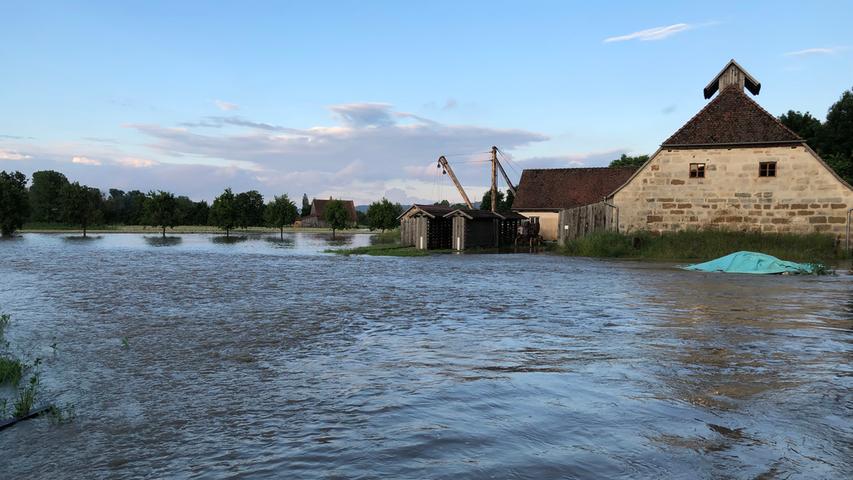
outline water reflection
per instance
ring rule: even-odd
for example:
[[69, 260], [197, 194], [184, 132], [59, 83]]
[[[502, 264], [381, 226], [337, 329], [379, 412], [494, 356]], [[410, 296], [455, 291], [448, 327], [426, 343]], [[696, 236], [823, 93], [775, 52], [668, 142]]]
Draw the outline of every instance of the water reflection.
[[183, 241], [181, 237], [175, 236], [145, 236], [145, 241], [149, 246], [158, 247], [164, 247], [175, 246], [180, 245]]
[[271, 246], [275, 248], [285, 248], [290, 249], [294, 248], [296, 244], [295, 239], [291, 236], [284, 237], [276, 236], [268, 236], [263, 239]]
[[210, 237], [210, 241], [215, 244], [236, 244], [244, 242], [250, 238], [247, 236], [239, 236], [235, 235], [229, 236], [223, 236], [214, 236]]
[[70, 242], [85, 242], [103, 239], [103, 235], [93, 235], [89, 234], [85, 236], [81, 235], [68, 235], [62, 236], [63, 240]]

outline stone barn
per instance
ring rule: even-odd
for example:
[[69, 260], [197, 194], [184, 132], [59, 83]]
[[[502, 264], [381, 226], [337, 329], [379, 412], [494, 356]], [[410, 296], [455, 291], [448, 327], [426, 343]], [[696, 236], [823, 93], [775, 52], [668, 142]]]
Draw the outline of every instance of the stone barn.
[[761, 84], [732, 59], [704, 90], [705, 99], [715, 97], [700, 111], [661, 145], [657, 152], [626, 182], [607, 197], [618, 210], [618, 230], [625, 232], [645, 230], [656, 232], [711, 228], [745, 231], [807, 233], [817, 232], [843, 235], [847, 227], [847, 211], [853, 207], [853, 189], [829, 168], [803, 140], [746, 94], [758, 95]]

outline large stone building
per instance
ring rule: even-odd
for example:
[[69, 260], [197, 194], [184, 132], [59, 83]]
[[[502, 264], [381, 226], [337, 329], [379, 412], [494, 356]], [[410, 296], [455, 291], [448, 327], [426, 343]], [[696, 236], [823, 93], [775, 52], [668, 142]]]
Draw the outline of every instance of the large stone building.
[[660, 149], [624, 184], [608, 196], [608, 201], [618, 208], [618, 227], [620, 231], [673, 231], [687, 229], [712, 228], [747, 231], [806, 233], [817, 232], [843, 234], [846, 228], [848, 210], [853, 207], [853, 189], [829, 168], [806, 143], [748, 96], [744, 89], [757, 96], [761, 85], [732, 59], [704, 90], [706, 99], [716, 95], [707, 105], [661, 145]]

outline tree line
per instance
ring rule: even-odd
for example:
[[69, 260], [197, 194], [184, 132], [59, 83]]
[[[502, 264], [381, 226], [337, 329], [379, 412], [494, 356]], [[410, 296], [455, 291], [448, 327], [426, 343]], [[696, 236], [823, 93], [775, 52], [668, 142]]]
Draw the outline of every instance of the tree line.
[[[150, 191], [146, 194], [136, 189], [128, 192], [110, 188], [106, 194], [97, 188], [69, 181], [64, 174], [54, 171], [40, 171], [33, 173], [31, 186], [23, 173], [1, 171], [0, 176], [0, 235], [9, 236], [29, 222], [73, 225], [82, 228], [84, 237], [92, 225], [144, 225], [160, 228], [164, 237], [167, 229], [182, 225], [219, 227], [229, 236], [232, 229], [254, 227], [276, 227], [283, 238], [284, 228], [291, 225], [302, 216], [310, 214], [311, 207], [307, 195], [303, 195], [301, 212], [287, 194], [276, 196], [268, 203], [256, 189], [236, 194], [228, 187], [210, 205], [205, 201], [197, 201], [165, 191]], [[402, 210], [400, 205], [384, 199], [371, 204], [363, 220], [371, 229], [388, 230], [400, 225], [397, 219]], [[342, 201], [336, 200], [328, 203], [323, 218], [334, 231], [350, 227], [349, 215]]]

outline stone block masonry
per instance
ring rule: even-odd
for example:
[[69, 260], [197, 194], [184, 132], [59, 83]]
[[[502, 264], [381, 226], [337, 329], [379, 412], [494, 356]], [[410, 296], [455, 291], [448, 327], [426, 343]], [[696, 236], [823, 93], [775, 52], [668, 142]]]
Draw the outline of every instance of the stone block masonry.
[[[780, 233], [828, 233], [842, 235], [846, 228], [846, 210], [853, 207], [853, 189], [841, 180], [804, 145], [765, 147], [701, 148], [662, 149], [623, 187], [614, 194], [611, 200], [619, 209], [619, 229], [624, 232], [643, 230], [658, 232], [709, 228]], [[775, 177], [763, 177], [759, 175], [759, 162], [776, 162]], [[705, 164], [704, 178], [690, 178], [690, 163]]]

